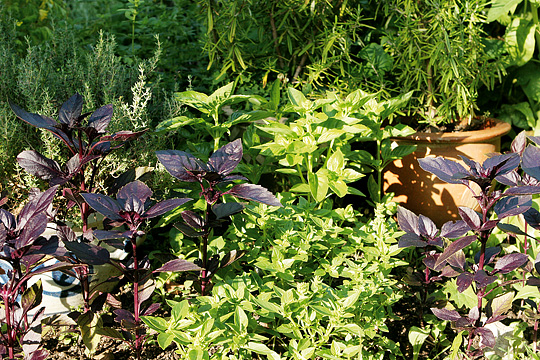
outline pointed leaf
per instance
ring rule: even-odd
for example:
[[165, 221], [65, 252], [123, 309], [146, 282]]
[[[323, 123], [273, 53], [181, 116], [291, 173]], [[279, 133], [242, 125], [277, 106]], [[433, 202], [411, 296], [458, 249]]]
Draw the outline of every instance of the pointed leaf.
[[281, 207], [282, 205], [279, 201], [273, 194], [263, 187], [258, 185], [250, 184], [238, 184], [228, 191], [226, 192], [237, 197], [262, 203], [267, 205]]
[[171, 272], [192, 271], [198, 271], [203, 270], [203, 269], [191, 262], [183, 259], [174, 259], [163, 265], [163, 266], [153, 272]]
[[61, 169], [59, 164], [55, 161], [47, 158], [35, 151], [31, 150], [26, 150], [17, 155], [17, 161], [21, 167], [31, 174], [43, 180], [54, 180], [59, 179], [57, 183], [60, 184], [62, 179], [67, 180], [64, 173]]
[[521, 253], [511, 253], [513, 254], [508, 254], [499, 259], [496, 263], [494, 269], [494, 273], [500, 273], [505, 274], [516, 269], [521, 266], [525, 264], [528, 260], [528, 255]]
[[508, 196], [519, 195], [528, 195], [539, 194], [540, 192], [540, 186], [525, 185], [523, 186], [515, 186], [505, 190], [504, 195]]
[[491, 303], [491, 310], [492, 316], [498, 316], [502, 315], [508, 311], [512, 308], [512, 303], [514, 299], [514, 294], [513, 292], [509, 292], [505, 294], [504, 294], [493, 299]]
[[201, 230], [206, 226], [206, 222], [205, 221], [201, 216], [194, 212], [189, 210], [182, 212], [181, 216], [188, 226], [189, 226], [194, 229]]
[[240, 251], [234, 250], [232, 250], [224, 256], [222, 260], [219, 267], [223, 268], [231, 264], [236, 261], [242, 257], [246, 254], [245, 250]]
[[[495, 256], [499, 254], [501, 250], [501, 248], [497, 246], [498, 247], [490, 247], [486, 249], [484, 259], [484, 266], [492, 262], [495, 257]], [[474, 261], [475, 259], [475, 264], [478, 264], [480, 260], [480, 251], [479, 251], [475, 254]]]
[[41, 304], [42, 299], [42, 295], [43, 289], [41, 280], [39, 280], [24, 291], [21, 297], [21, 307], [24, 313], [26, 313], [30, 310]]
[[460, 207], [459, 206], [458, 211], [461, 217], [469, 227], [473, 230], [479, 230], [482, 225], [482, 222], [480, 216], [477, 212], [470, 208], [466, 207]]
[[20, 249], [33, 244], [33, 243], [39, 236], [45, 232], [47, 225], [47, 217], [44, 213], [40, 213], [33, 216], [28, 220], [21, 233], [17, 238], [15, 242], [15, 249]]
[[398, 245], [399, 248], [412, 247], [421, 247], [419, 248], [425, 247], [429, 244], [420, 237], [420, 236], [413, 233], [405, 233], [400, 239]]
[[454, 161], [449, 160], [441, 157], [432, 158], [430, 157], [428, 158], [419, 159], [418, 161], [422, 169], [433, 174], [443, 181], [453, 184], [462, 184], [466, 183], [466, 180], [456, 179], [453, 177], [457, 174], [468, 174], [467, 170], [460, 164]]
[[454, 241], [447, 247], [437, 260], [435, 267], [437, 267], [446, 261], [447, 259], [458, 251], [461, 250], [476, 240], [476, 235], [470, 235], [472, 236], [467, 236]]
[[497, 342], [493, 333], [490, 329], [483, 327], [481, 327], [476, 329], [476, 333], [480, 335], [481, 337], [480, 344], [480, 348], [484, 348], [486, 347], [493, 348]]
[[108, 104], [98, 109], [92, 113], [88, 121], [88, 126], [93, 128], [99, 133], [105, 133], [106, 129], [111, 121], [113, 114], [113, 104]]
[[138, 297], [139, 306], [141, 306], [143, 302], [150, 298], [152, 295], [156, 287], [155, 281], [150, 277], [144, 282], [145, 283], [139, 284]]
[[[17, 228], [21, 229], [26, 226], [26, 222], [32, 217], [36, 214], [47, 211], [47, 210], [51, 205], [57, 190], [59, 186], [54, 186], [43, 192], [39, 193], [28, 202], [23, 208], [19, 214]], [[1, 214], [0, 217], [1, 220]]]
[[462, 236], [466, 234], [470, 229], [466, 222], [460, 220], [455, 222], [451, 221], [444, 223], [441, 229], [440, 235], [438, 236], [452, 239], [457, 238]]
[[474, 280], [477, 284], [477, 287], [482, 288], [483, 288], [491, 284], [498, 279], [496, 278], [498, 277], [489, 275], [483, 270], [478, 270], [474, 276]]
[[157, 151], [156, 155], [158, 159], [168, 172], [174, 177], [180, 180], [188, 182], [193, 182], [197, 181], [197, 177], [192, 174], [199, 173], [208, 171], [207, 166], [194, 156], [186, 152], [173, 150], [166, 150], [164, 151]]
[[419, 221], [419, 217], [411, 211], [398, 205], [397, 212], [398, 223], [401, 229], [408, 233], [414, 233], [419, 235], [419, 229], [418, 231], [419, 226], [418, 221]]
[[122, 209], [117, 201], [105, 195], [94, 194], [90, 193], [85, 193], [81, 195], [88, 204], [90, 206], [95, 210], [100, 213], [112, 220], [122, 221], [124, 219], [118, 214]]
[[449, 310], [444, 308], [442, 309], [435, 308], [431, 308], [431, 310], [435, 316], [442, 320], [455, 321], [456, 321], [462, 318], [460, 314], [457, 311], [453, 310]]
[[522, 162], [522, 168], [524, 172], [536, 179], [540, 181], [540, 148], [535, 146], [530, 145], [523, 151]]
[[537, 230], [540, 230], [540, 212], [534, 208], [532, 207], [529, 209], [523, 214], [524, 218], [528, 225], [529, 225]]
[[74, 241], [64, 241], [64, 246], [76, 256], [78, 260], [85, 264], [92, 265], [92, 266], [101, 265], [108, 263], [110, 259], [110, 255], [108, 250], [99, 246], [87, 243]]
[[124, 186], [119, 190], [117, 195], [117, 199], [127, 199], [130, 197], [135, 197], [141, 200], [142, 203], [145, 203], [147, 199], [151, 197], [153, 193], [151, 189], [145, 184], [142, 181], [136, 180], [129, 183]]
[[227, 203], [222, 203], [216, 204], [212, 206], [212, 210], [216, 216], [217, 219], [221, 219], [240, 212], [244, 209], [244, 205], [240, 203], [234, 202], [229, 202]]
[[486, 169], [491, 169], [495, 172], [490, 173], [490, 177], [493, 178], [497, 176], [503, 175], [510, 172], [518, 167], [521, 159], [518, 153], [509, 153], [508, 154], [504, 154], [490, 157], [483, 162], [482, 166]]
[[30, 113], [21, 108], [17, 105], [9, 101], [9, 105], [16, 115], [17, 117], [31, 125], [40, 128], [50, 129], [57, 125], [57, 122], [50, 118], [42, 116], [38, 114]]
[[529, 194], [528, 196], [519, 196], [505, 197], [499, 200], [494, 206], [494, 210], [500, 219], [511, 216], [515, 216], [523, 213], [529, 209], [532, 205], [532, 198]]
[[527, 140], [526, 131], [522, 131], [515, 137], [511, 144], [511, 150], [512, 152], [517, 153], [521, 155], [523, 153], [525, 149], [527, 144]]
[[59, 112], [59, 122], [67, 125], [70, 127], [74, 127], [78, 119], [82, 112], [83, 100], [82, 96], [79, 94], [75, 94], [69, 98], [62, 106]]
[[241, 160], [243, 155], [242, 143], [242, 139], [238, 139], [220, 148], [211, 155], [208, 161], [208, 167], [210, 171], [216, 172], [221, 175], [225, 176], [231, 173], [237, 166]]
[[459, 293], [463, 293], [472, 283], [473, 279], [473, 275], [471, 273], [467, 272], [462, 272], [456, 279], [456, 281], [457, 289]]
[[148, 211], [144, 213], [143, 218], [151, 218], [159, 216], [164, 214], [169, 211], [173, 210], [191, 200], [193, 199], [189, 198], [174, 198], [172, 199], [168, 199], [158, 203], [151, 207]]

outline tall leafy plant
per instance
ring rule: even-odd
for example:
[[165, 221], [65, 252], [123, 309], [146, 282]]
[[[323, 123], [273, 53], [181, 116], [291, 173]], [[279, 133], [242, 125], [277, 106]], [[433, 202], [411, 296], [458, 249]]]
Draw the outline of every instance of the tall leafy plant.
[[[440, 319], [451, 321], [460, 332], [453, 345], [454, 352], [461, 346], [462, 333], [466, 331], [468, 338], [465, 351], [468, 356], [474, 358], [480, 357], [486, 347], [494, 347], [496, 339], [494, 334], [486, 325], [500, 321], [506, 317], [514, 299], [514, 292], [509, 290], [507, 286], [515, 282], [522, 282], [513, 276], [514, 271], [528, 262], [527, 253], [508, 253], [503, 255], [501, 246], [487, 246], [493, 231], [496, 227], [511, 234], [524, 234], [517, 226], [502, 223], [503, 219], [522, 214], [526, 214], [525, 218], [534, 218], [535, 210], [531, 210], [532, 203], [531, 194], [540, 193], [540, 189], [534, 181], [521, 181], [516, 169], [521, 165], [521, 169], [530, 177], [539, 178], [538, 168], [540, 164], [538, 147], [531, 145], [527, 147], [525, 136], [520, 136], [511, 144], [514, 152], [489, 158], [481, 164], [463, 157], [466, 167], [454, 161], [440, 157], [420, 159], [420, 165], [424, 170], [432, 173], [443, 181], [467, 186], [472, 192], [478, 203], [478, 210], [460, 206], [459, 211], [462, 220], [455, 222], [447, 222], [439, 230], [428, 217], [422, 215], [418, 216], [403, 208], [398, 208], [398, 221], [401, 228], [407, 233], [402, 236], [399, 243], [400, 247], [418, 247], [426, 250], [423, 262], [426, 266], [423, 280], [425, 284], [447, 278], [455, 278], [455, 285], [459, 294], [472, 290], [477, 300], [475, 305], [471, 306], [467, 315], [463, 315], [456, 309], [440, 308], [431, 308], [432, 312]], [[467, 259], [465, 250], [477, 243], [479, 250], [472, 259]], [[509, 189], [503, 190], [496, 187], [497, 183], [509, 185]], [[479, 190], [475, 190], [470, 183], [475, 183]], [[530, 138], [537, 143], [538, 138]], [[477, 338], [481, 341], [474, 345]]]
[[191, 182], [199, 184], [201, 190], [200, 195], [204, 202], [204, 207], [202, 216], [191, 210], [182, 211], [181, 215], [184, 222], [174, 225], [187, 236], [191, 237], [200, 238], [200, 258], [196, 262], [202, 269], [196, 283], [197, 289], [202, 295], [207, 295], [212, 286], [211, 280], [217, 270], [230, 264], [242, 256], [244, 254], [234, 251], [230, 252], [220, 259], [219, 254], [208, 254], [208, 244], [213, 228], [229, 216], [243, 211], [244, 205], [237, 202], [223, 202], [224, 198], [228, 196], [257, 202], [272, 206], [282, 206], [278, 199], [266, 189], [259, 185], [243, 183], [228, 187], [227, 185], [237, 180], [247, 180], [243, 176], [231, 174], [242, 159], [243, 151], [241, 138], [223, 146], [212, 154], [206, 163], [186, 152], [174, 150], [157, 151], [156, 155], [161, 163], [172, 176], [184, 182]]

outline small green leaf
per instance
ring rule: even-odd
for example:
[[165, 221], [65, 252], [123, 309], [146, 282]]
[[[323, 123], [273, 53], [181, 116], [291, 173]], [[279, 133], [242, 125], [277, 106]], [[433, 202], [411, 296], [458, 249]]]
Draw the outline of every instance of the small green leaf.
[[327, 169], [334, 172], [339, 173], [344, 169], [345, 160], [344, 159], [343, 153], [338, 149], [328, 158], [326, 165]]
[[172, 342], [174, 338], [174, 335], [172, 334], [164, 333], [160, 333], [157, 338], [158, 343], [159, 345], [162, 349], [166, 349]]
[[513, 292], [509, 292], [507, 293], [497, 297], [492, 300], [491, 308], [493, 316], [503, 315], [505, 313], [512, 308], [512, 303], [514, 299], [514, 294]]
[[309, 107], [309, 102], [301, 91], [298, 90], [290, 87], [287, 91], [288, 91], [288, 94], [290, 102], [294, 105], [301, 108], [308, 109]]
[[430, 331], [428, 330], [421, 329], [415, 326], [412, 326], [409, 331], [408, 335], [409, 341], [413, 347], [413, 352], [414, 360], [417, 360], [422, 346], [425, 341], [429, 336]]
[[154, 330], [160, 332], [166, 331], [168, 329], [168, 325], [167, 321], [163, 318], [162, 317], [146, 316], [140, 316], [143, 321], [149, 328]]

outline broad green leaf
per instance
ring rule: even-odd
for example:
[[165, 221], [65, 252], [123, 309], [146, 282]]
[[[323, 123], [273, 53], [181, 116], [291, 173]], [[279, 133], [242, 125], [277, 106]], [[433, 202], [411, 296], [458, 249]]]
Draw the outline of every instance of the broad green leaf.
[[540, 300], [540, 293], [537, 287], [535, 286], [525, 285], [527, 286], [520, 287], [520, 288], [515, 297], [514, 300], [532, 298], [530, 299]]
[[405, 106], [413, 94], [413, 90], [407, 93], [383, 102], [382, 105], [384, 109], [381, 113], [380, 116], [383, 120], [387, 118], [401, 108]]
[[277, 353], [269, 348], [265, 345], [260, 343], [252, 342], [248, 342], [248, 343], [244, 348], [246, 349], [262, 355], [267, 355], [268, 359], [275, 360], [279, 360], [282, 358]]
[[430, 331], [428, 330], [421, 329], [415, 326], [412, 326], [409, 331], [408, 335], [409, 341], [413, 346], [413, 352], [414, 360], [417, 360], [422, 346], [426, 339], [429, 337]]
[[309, 145], [302, 141], [296, 140], [289, 144], [289, 145], [286, 150], [288, 153], [297, 154], [310, 154], [316, 151], [317, 149], [318, 148], [314, 145]]
[[331, 130], [326, 130], [319, 136], [317, 140], [317, 144], [322, 144], [326, 142], [328, 142], [337, 138], [346, 133], [344, 130], [336, 129], [329, 129]]
[[193, 349], [189, 351], [188, 355], [188, 359], [191, 360], [202, 360], [204, 356], [204, 351], [201, 349]]
[[234, 316], [234, 323], [241, 328], [243, 332], [247, 327], [248, 323], [248, 319], [246, 314], [243, 309], [239, 306], [236, 309]]
[[298, 183], [300, 184], [296, 184], [291, 187], [290, 191], [294, 193], [296, 192], [303, 193], [307, 193], [311, 192], [310, 185], [305, 183]]
[[231, 82], [219, 88], [213, 93], [209, 96], [208, 97], [207, 103], [216, 106], [222, 103], [231, 96], [233, 90], [234, 84], [234, 82]]
[[345, 182], [341, 179], [337, 179], [329, 182], [329, 186], [330, 188], [335, 194], [341, 198], [348, 194], [348, 190], [349, 188]]
[[344, 169], [345, 160], [343, 154], [339, 149], [332, 153], [332, 154], [328, 159], [326, 165], [327, 169], [334, 172], [339, 173]]
[[305, 109], [309, 109], [310, 105], [310, 101], [306, 99], [306, 98], [302, 92], [296, 89], [290, 87], [287, 91], [290, 102], [294, 105]]
[[446, 282], [444, 289], [445, 293], [449, 294], [450, 299], [454, 301], [457, 307], [461, 307], [465, 306], [468, 310], [478, 305], [478, 301], [477, 296], [473, 290], [472, 286], [468, 287], [463, 293], [459, 293], [457, 289], [456, 280], [452, 279]]
[[514, 18], [506, 30], [506, 43], [508, 51], [512, 59], [512, 65], [521, 66], [528, 62], [533, 56], [535, 48], [535, 39], [534, 35], [536, 27], [534, 23], [528, 20], [518, 18]]
[[268, 124], [262, 125], [254, 125], [258, 128], [264, 132], [266, 132], [273, 135], [280, 134], [287, 136], [289, 136], [296, 137], [294, 132], [291, 130], [289, 126], [273, 121], [268, 121]]
[[513, 13], [517, 5], [524, 0], [492, 0], [490, 4], [491, 4], [487, 16], [487, 22], [491, 22], [497, 20], [502, 16], [506, 15], [510, 12]]
[[172, 316], [175, 321], [177, 321], [183, 319], [187, 316], [189, 309], [189, 304], [187, 300], [183, 300], [183, 301], [176, 303], [172, 308]]
[[281, 314], [281, 310], [278, 306], [273, 303], [269, 302], [265, 300], [255, 298], [253, 301], [262, 308], [270, 312], [278, 314]]
[[311, 193], [313, 197], [317, 202], [321, 202], [325, 199], [328, 192], [328, 179], [326, 175], [319, 170], [318, 173], [308, 172], [308, 181]]
[[146, 325], [150, 328], [154, 330], [159, 332], [163, 332], [167, 330], [168, 328], [168, 323], [163, 317], [145, 316], [141, 316], [141, 318]]
[[211, 106], [209, 104], [209, 99], [206, 94], [194, 91], [186, 91], [179, 93], [175, 93], [176, 100], [182, 103], [192, 107], [204, 113], [209, 114], [211, 110]]
[[157, 338], [157, 340], [159, 345], [162, 349], [166, 349], [172, 342], [174, 338], [173, 334], [164, 333], [160, 333]]
[[277, 78], [272, 85], [270, 96], [270, 102], [272, 110], [277, 111], [278, 107], [279, 107], [281, 90], [281, 81]]

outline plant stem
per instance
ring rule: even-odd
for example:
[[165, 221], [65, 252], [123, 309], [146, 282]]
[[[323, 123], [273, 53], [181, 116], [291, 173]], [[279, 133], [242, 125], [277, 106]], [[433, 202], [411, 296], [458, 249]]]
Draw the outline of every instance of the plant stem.
[[131, 240], [133, 252], [134, 270], [133, 284], [134, 286], [134, 309], [135, 331], [135, 348], [137, 359], [140, 359], [142, 347], [142, 336], [139, 329], [140, 323], [140, 315], [139, 292], [139, 284], [138, 263], [137, 254], [136, 233], [133, 235]]
[[9, 298], [9, 294], [3, 292], [3, 297], [5, 312], [6, 325], [7, 329], [8, 341], [7, 348], [8, 346], [8, 353], [9, 359], [14, 359], [14, 345], [16, 340], [14, 330], [11, 321], [11, 311], [12, 307]]

